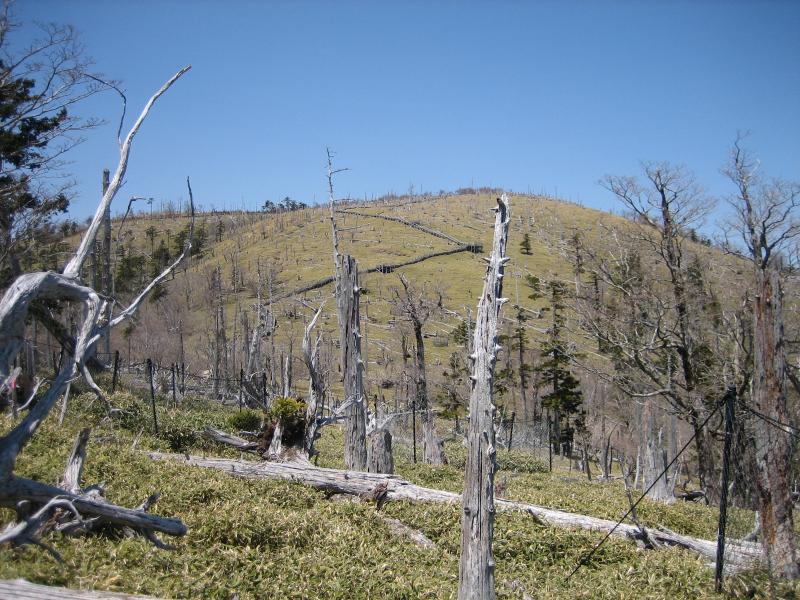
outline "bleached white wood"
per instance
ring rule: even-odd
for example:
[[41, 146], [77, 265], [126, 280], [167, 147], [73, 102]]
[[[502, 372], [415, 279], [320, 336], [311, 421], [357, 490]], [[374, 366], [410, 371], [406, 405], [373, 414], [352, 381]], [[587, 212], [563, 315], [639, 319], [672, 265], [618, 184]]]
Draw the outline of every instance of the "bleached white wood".
[[[454, 504], [462, 504], [461, 494], [418, 486], [395, 475], [320, 468], [305, 462], [274, 462], [211, 458], [164, 453], [151, 451], [146, 454], [154, 460], [168, 460], [184, 465], [218, 470], [235, 477], [254, 479], [268, 479], [300, 482], [328, 493], [360, 496], [371, 493], [378, 484], [387, 483], [387, 501], [431, 502]], [[517, 510], [525, 512], [542, 525], [563, 528], [607, 532], [614, 528], [616, 522], [605, 519], [514, 501], [498, 499], [494, 507], [501, 511]], [[716, 542], [685, 536], [662, 528], [648, 530], [649, 537], [665, 545], [681, 547], [691, 551], [712, 562], [716, 559]], [[726, 543], [726, 565], [735, 570], [749, 567], [757, 563], [761, 555], [761, 545], [752, 543], [733, 543]], [[616, 529], [613, 535], [636, 540], [641, 534], [635, 525], [622, 523]]]
[[506, 249], [510, 219], [508, 197], [504, 194], [497, 200], [492, 251], [489, 258], [483, 291], [478, 304], [473, 342], [471, 387], [463, 501], [459, 579], [459, 600], [491, 600], [495, 598], [495, 564], [492, 547], [495, 506], [494, 497], [494, 476], [496, 471], [494, 418], [495, 408], [492, 395], [494, 368], [499, 348], [497, 338], [499, 311], [505, 300], [502, 296], [504, 267], [507, 262]]

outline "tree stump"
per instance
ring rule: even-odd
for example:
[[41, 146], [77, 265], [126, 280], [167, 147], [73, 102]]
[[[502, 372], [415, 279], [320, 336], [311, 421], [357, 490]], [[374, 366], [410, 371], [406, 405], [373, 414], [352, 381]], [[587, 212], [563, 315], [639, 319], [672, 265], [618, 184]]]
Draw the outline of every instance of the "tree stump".
[[367, 471], [373, 473], [385, 473], [390, 474], [394, 473], [394, 464], [392, 450], [392, 437], [391, 432], [387, 429], [379, 429], [370, 433], [367, 437]]

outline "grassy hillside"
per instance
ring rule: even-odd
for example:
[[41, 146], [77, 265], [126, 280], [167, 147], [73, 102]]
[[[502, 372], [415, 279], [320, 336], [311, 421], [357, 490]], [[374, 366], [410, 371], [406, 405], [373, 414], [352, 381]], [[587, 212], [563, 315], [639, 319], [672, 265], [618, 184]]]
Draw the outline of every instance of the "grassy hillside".
[[[209, 234], [204, 256], [193, 258], [187, 269], [167, 284], [168, 296], [157, 305], [147, 305], [131, 342], [133, 361], [151, 357], [164, 364], [177, 360], [177, 336], [164, 336], [164, 324], [175, 330], [176, 320], [182, 320], [191, 371], [208, 369], [208, 341], [212, 300], [208, 286], [210, 274], [219, 266], [225, 291], [228, 340], [233, 340], [237, 312], [251, 312], [256, 295], [259, 265], [264, 276], [263, 297], [269, 297], [268, 274], [272, 272], [272, 295], [278, 297], [333, 273], [329, 214], [326, 206], [282, 215], [202, 215], [197, 218]], [[567, 258], [573, 234], [580, 232], [590, 245], [605, 235], [600, 226], [618, 226], [625, 221], [613, 215], [539, 197], [513, 196], [509, 251], [512, 260], [506, 282], [506, 295], [526, 308], [537, 309], [545, 302], [529, 300], [523, 277], [527, 274], [574, 281]], [[354, 255], [361, 269], [402, 262], [424, 254], [455, 248], [453, 244], [400, 223], [361, 216], [337, 214], [342, 252]], [[425, 333], [447, 338], [459, 320], [452, 313], [466, 317], [468, 309], [475, 310], [485, 268], [480, 254], [466, 252], [433, 258], [399, 270], [416, 285], [443, 291], [445, 312], [432, 319]], [[421, 223], [467, 243], [490, 245], [494, 197], [489, 195], [444, 196], [427, 201], [358, 207], [359, 212], [387, 215]], [[397, 274], [370, 273], [363, 277], [362, 315], [365, 319], [369, 380], [378, 381], [382, 368], [375, 361], [385, 353], [396, 360], [400, 353], [396, 315], [391, 314], [392, 289], [400, 286]], [[274, 342], [285, 351], [292, 342], [296, 352], [309, 311], [299, 301], [315, 305], [332, 294], [332, 284], [276, 303], [279, 324]], [[132, 220], [125, 226], [132, 234], [124, 237], [146, 255], [151, 244], [144, 232], [150, 226], [156, 227], [155, 246], [185, 225], [185, 219], [173, 218], [162, 220]], [[327, 302], [320, 327], [325, 341], [338, 339], [334, 301]], [[432, 365], [444, 364], [454, 348], [451, 341], [447, 347], [429, 344], [426, 350]], [[532, 255], [521, 254], [520, 243], [527, 232], [532, 240]], [[532, 323], [530, 329], [534, 345], [547, 323]], [[114, 346], [123, 349], [128, 345], [118, 331]], [[234, 264], [239, 273], [235, 290], [232, 281]]]

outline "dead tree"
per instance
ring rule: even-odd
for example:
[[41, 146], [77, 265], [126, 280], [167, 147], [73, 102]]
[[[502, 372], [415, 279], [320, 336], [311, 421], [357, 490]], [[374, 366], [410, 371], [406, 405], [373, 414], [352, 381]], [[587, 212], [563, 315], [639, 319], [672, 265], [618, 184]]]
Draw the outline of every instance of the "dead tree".
[[[315, 467], [311, 465], [294, 462], [264, 462], [149, 452], [148, 456], [154, 460], [171, 461], [181, 465], [218, 470], [232, 477], [248, 479], [267, 479], [299, 482], [330, 494], [345, 494], [364, 498], [375, 497], [375, 492], [383, 490], [383, 501], [400, 501], [457, 504], [462, 502], [461, 494], [418, 486], [395, 475], [364, 473]], [[598, 532], [613, 531], [612, 535], [637, 540], [642, 538], [637, 526], [590, 516], [508, 500], [498, 499], [496, 505], [498, 511], [524, 511], [538, 524], [572, 530], [580, 529]], [[716, 542], [678, 534], [662, 527], [648, 530], [649, 538], [659, 544], [684, 548], [696, 554], [708, 563], [716, 559]], [[754, 567], [762, 550], [757, 543], [735, 542], [726, 546], [726, 567], [737, 570]]]
[[442, 442], [436, 433], [434, 415], [432, 408], [429, 403], [427, 388], [423, 327], [431, 315], [442, 307], [442, 294], [438, 293], [436, 298], [428, 297], [424, 291], [412, 286], [404, 276], [399, 275], [404, 291], [394, 290], [394, 305], [398, 307], [412, 327], [415, 339], [415, 393], [416, 409], [422, 413], [423, 435], [423, 452], [425, 464], [440, 465], [446, 462]]
[[786, 345], [782, 315], [782, 294], [780, 276], [781, 251], [786, 251], [800, 235], [800, 221], [797, 216], [800, 205], [800, 186], [784, 182], [762, 183], [756, 175], [757, 164], [751, 160], [737, 138], [727, 173], [738, 190], [732, 202], [738, 214], [737, 228], [747, 248], [753, 266], [755, 285], [753, 304], [752, 402], [758, 417], [754, 420], [751, 442], [755, 456], [754, 476], [762, 543], [767, 567], [772, 575], [789, 579], [800, 579], [800, 565], [793, 521], [793, 504], [790, 484], [792, 447], [791, 432], [784, 427], [791, 419], [787, 399], [787, 382]]
[[[702, 269], [693, 269], [699, 259], [684, 236], [709, 209], [711, 202], [702, 192], [691, 173], [682, 168], [663, 164], [644, 165], [645, 183], [631, 177], [609, 176], [604, 184], [635, 217], [639, 224], [606, 233], [608, 247], [598, 253], [583, 245], [579, 267], [592, 275], [596, 286], [606, 290], [602, 302], [597, 291], [590, 291], [577, 299], [576, 308], [580, 316], [580, 325], [596, 339], [601, 353], [614, 355], [614, 370], [609, 373], [600, 369], [599, 376], [612, 382], [629, 397], [642, 399], [661, 398], [693, 428], [699, 478], [709, 500], [715, 503], [719, 497], [718, 471], [712, 429], [701, 426], [724, 392], [724, 352], [712, 353], [710, 339], [726, 342], [726, 335], [709, 315], [712, 303], [698, 277], [702, 277]], [[709, 355], [713, 358], [708, 365], [699, 357]], [[598, 371], [597, 367], [584, 363], [588, 369]]]
[[318, 431], [318, 425], [319, 409], [324, 401], [324, 382], [319, 364], [319, 355], [321, 336], [318, 335], [312, 349], [311, 334], [322, 311], [324, 305], [324, 301], [317, 310], [305, 330], [302, 344], [303, 360], [309, 372], [309, 389], [306, 406], [305, 430], [303, 448], [307, 457], [311, 458], [314, 453], [314, 443], [319, 436]]
[[337, 313], [340, 331], [341, 365], [344, 381], [345, 402], [348, 406], [345, 442], [345, 463], [348, 469], [363, 471], [367, 466], [366, 435], [366, 400], [363, 383], [363, 363], [361, 353], [360, 312], [359, 308], [360, 292], [358, 270], [356, 261], [351, 255], [340, 255], [338, 247], [338, 237], [334, 210], [333, 175], [345, 169], [334, 170], [332, 166], [332, 155], [328, 150], [328, 174], [330, 217], [331, 221], [336, 287]]
[[394, 473], [394, 463], [392, 449], [392, 436], [390, 431], [384, 427], [369, 432], [367, 436], [367, 448], [368, 462], [367, 471], [371, 473], [381, 473], [390, 474]]
[[[89, 523], [128, 527], [142, 533], [154, 541], [155, 531], [173, 535], [183, 535], [187, 529], [180, 520], [157, 517], [145, 512], [150, 502], [135, 510], [113, 505], [91, 492], [92, 487], [81, 490], [78, 477], [81, 468], [67, 470], [73, 473], [72, 484], [65, 489], [15, 475], [14, 471], [18, 455], [51, 411], [71, 380], [80, 372], [91, 388], [102, 398], [103, 394], [92, 379], [87, 368], [87, 359], [93, 354], [95, 346], [108, 330], [118, 325], [133, 315], [151, 290], [166, 278], [188, 254], [191, 244], [191, 234], [180, 257], [146, 287], [124, 310], [108, 319], [102, 319], [108, 299], [102, 300], [96, 291], [82, 283], [80, 277], [81, 269], [95, 243], [96, 238], [107, 210], [123, 181], [133, 140], [155, 101], [173, 85], [190, 67], [186, 67], [171, 78], [151, 98], [121, 144], [119, 165], [78, 248], [61, 273], [43, 272], [23, 274], [16, 279], [0, 300], [0, 382], [6, 381], [12, 373], [13, 362], [23, 344], [25, 324], [31, 304], [37, 300], [57, 300], [82, 305], [82, 319], [78, 326], [73, 356], [65, 357], [58, 373], [47, 390], [21, 421], [0, 439], [0, 506], [17, 509], [20, 523], [6, 528], [1, 540], [19, 544], [36, 543], [38, 532], [57, 510], [68, 509], [74, 516], [70, 528], [86, 529]], [[82, 464], [82, 446], [86, 444], [80, 437], [74, 459]]]
[[494, 574], [495, 565], [492, 549], [494, 518], [494, 477], [496, 468], [494, 419], [495, 411], [492, 395], [494, 368], [498, 351], [497, 336], [500, 307], [508, 300], [502, 297], [502, 287], [505, 265], [509, 259], [506, 255], [509, 224], [509, 200], [505, 194], [498, 201], [495, 219], [493, 246], [477, 311], [473, 347], [470, 403], [461, 538], [461, 553], [459, 573], [459, 600], [490, 600], [495, 597]]

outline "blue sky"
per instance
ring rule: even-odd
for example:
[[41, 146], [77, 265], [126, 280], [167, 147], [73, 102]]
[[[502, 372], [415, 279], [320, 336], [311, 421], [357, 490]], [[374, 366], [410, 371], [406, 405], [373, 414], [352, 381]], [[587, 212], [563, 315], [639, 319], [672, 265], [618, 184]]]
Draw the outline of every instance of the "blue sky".
[[[186, 198], [185, 177], [191, 176], [196, 202], [205, 208], [259, 208], [265, 199], [278, 200], [286, 196], [309, 202], [326, 199], [325, 146], [335, 150], [337, 165], [351, 169], [337, 178], [337, 195], [360, 197], [402, 192], [486, 185], [553, 194], [605, 210], [615, 206], [610, 194], [596, 183], [604, 174], [636, 174], [641, 160], [665, 160], [691, 167], [712, 196], [721, 196], [731, 189], [718, 172], [738, 130], [750, 130], [749, 147], [761, 158], [765, 174], [800, 179], [800, 2], [322, 2], [17, 0], [15, 14], [25, 27], [16, 34], [19, 42], [35, 20], [72, 24], [79, 30], [98, 71], [122, 81], [129, 103], [129, 123], [150, 95], [179, 68], [189, 63], [194, 67], [157, 105], [136, 140], [124, 190], [114, 206], [118, 211], [132, 194], [164, 200]], [[93, 97], [81, 110], [109, 121], [70, 154], [77, 184], [71, 212], [78, 219], [91, 213], [99, 197], [100, 170], [117, 165], [115, 131], [121, 105], [113, 93]]]

